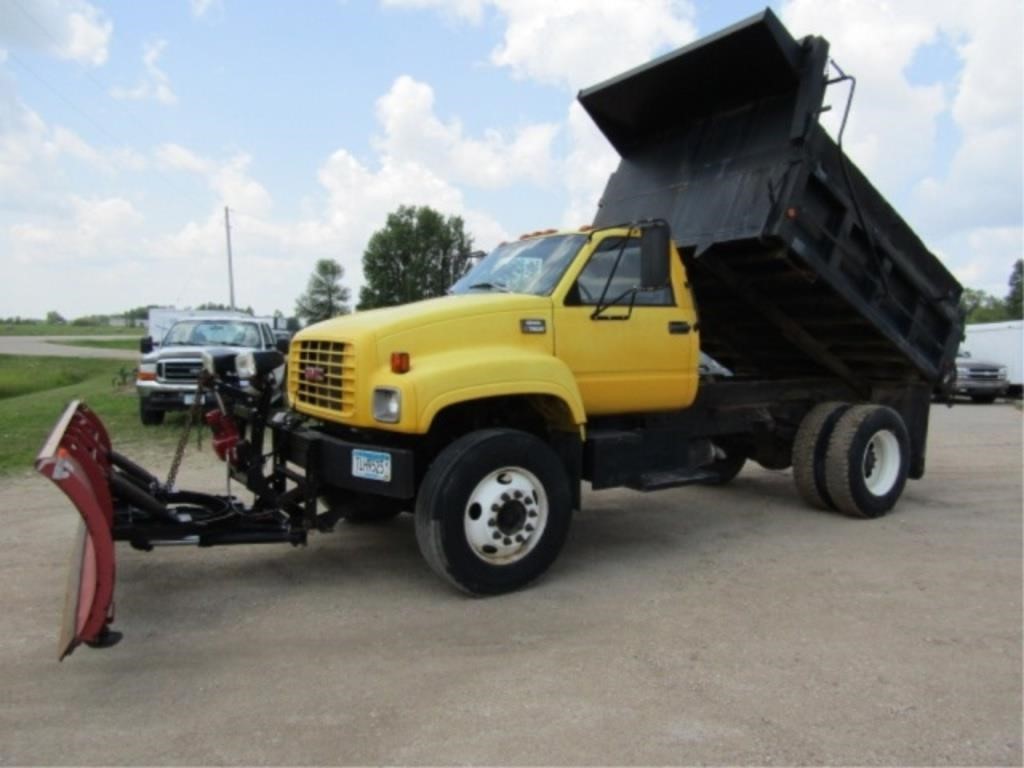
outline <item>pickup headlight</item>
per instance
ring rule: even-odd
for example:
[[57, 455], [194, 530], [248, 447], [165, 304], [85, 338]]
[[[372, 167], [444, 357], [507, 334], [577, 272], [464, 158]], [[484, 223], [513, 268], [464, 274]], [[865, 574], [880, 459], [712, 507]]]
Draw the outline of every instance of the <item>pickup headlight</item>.
[[276, 350], [259, 351], [249, 350], [239, 353], [235, 358], [235, 371], [240, 379], [255, 379], [265, 375], [284, 364], [284, 356]]
[[238, 354], [235, 359], [235, 369], [238, 376], [243, 379], [253, 379], [256, 375], [256, 362], [252, 351], [245, 351]]
[[1006, 366], [1000, 366], [997, 371], [999, 379], [1006, 379], [1008, 371]]
[[401, 417], [401, 391], [397, 389], [388, 387], [376, 387], [373, 393], [373, 415], [376, 420], [387, 423], [397, 423]]
[[215, 358], [206, 351], [201, 352], [202, 365], [204, 370], [211, 375], [216, 373]]
[[969, 369], [965, 367], [958, 366], [956, 370], [957, 370], [957, 378], [969, 378]]

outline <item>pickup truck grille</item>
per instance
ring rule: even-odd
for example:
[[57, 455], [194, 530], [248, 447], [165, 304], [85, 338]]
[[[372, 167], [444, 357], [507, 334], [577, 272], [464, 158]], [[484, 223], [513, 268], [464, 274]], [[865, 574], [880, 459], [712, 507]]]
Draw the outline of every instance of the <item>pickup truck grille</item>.
[[334, 341], [302, 340], [294, 344], [289, 376], [292, 380], [296, 403], [346, 416], [352, 414], [355, 398], [354, 350], [351, 345]]
[[157, 374], [158, 380], [170, 383], [196, 383], [202, 368], [202, 360], [183, 360], [181, 361], [162, 361], [157, 363]]
[[1001, 379], [998, 367], [969, 367], [966, 372], [968, 374], [962, 378], [973, 380], [993, 381]]

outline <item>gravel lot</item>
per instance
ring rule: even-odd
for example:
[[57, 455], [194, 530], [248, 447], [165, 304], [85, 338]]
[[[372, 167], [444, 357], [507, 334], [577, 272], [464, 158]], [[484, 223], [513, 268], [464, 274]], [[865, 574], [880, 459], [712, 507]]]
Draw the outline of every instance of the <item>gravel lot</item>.
[[[203, 550], [171, 548], [148, 554], [119, 549], [118, 627], [126, 638], [113, 650], [79, 649], [61, 665], [56, 662], [56, 636], [74, 518], [69, 504], [44, 479], [27, 475], [3, 479], [0, 501], [9, 528], [0, 543], [0, 577], [5, 631], [0, 638], [0, 759], [3, 764], [438, 764], [787, 764], [1020, 765], [1022, 760], [1022, 423], [1020, 410], [1004, 405], [933, 408], [928, 474], [910, 485], [895, 513], [879, 521], [855, 521], [801, 507], [788, 473], [747, 468], [730, 488], [688, 488], [648, 495], [617, 491], [587, 494], [566, 550], [547, 577], [527, 591], [491, 600], [462, 597], [433, 577], [419, 557], [408, 515], [379, 528], [340, 526], [336, 534], [315, 536], [304, 552], [281, 545]], [[223, 482], [210, 453], [190, 454], [182, 484], [216, 490]], [[140, 457], [164, 472], [167, 456]]]

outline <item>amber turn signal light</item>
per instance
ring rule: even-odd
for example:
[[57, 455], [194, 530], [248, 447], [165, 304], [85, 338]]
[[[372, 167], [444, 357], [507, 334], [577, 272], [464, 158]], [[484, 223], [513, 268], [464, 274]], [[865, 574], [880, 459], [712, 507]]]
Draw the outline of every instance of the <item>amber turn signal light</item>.
[[391, 371], [398, 374], [406, 374], [410, 369], [410, 355], [406, 352], [393, 352], [391, 355]]

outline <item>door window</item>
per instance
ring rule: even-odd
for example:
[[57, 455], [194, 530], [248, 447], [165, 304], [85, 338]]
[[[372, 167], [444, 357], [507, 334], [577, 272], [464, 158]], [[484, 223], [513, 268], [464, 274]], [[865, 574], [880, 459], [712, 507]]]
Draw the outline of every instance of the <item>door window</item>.
[[641, 251], [639, 238], [630, 238], [623, 249], [623, 239], [619, 237], [604, 238], [591, 256], [566, 299], [567, 305], [595, 306], [601, 303], [614, 306], [628, 306], [632, 303], [636, 306], [675, 306], [674, 298], [671, 285], [656, 289], [640, 289]]

